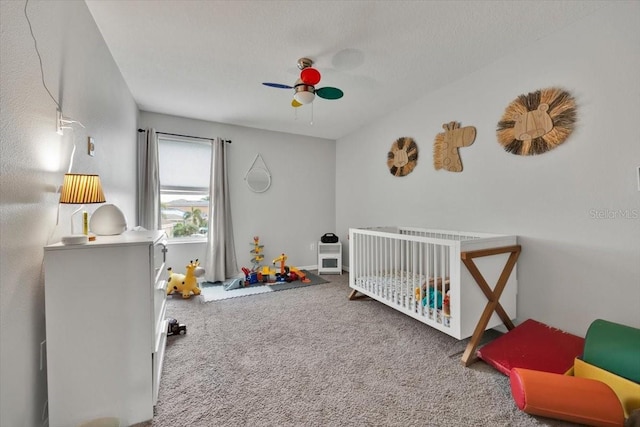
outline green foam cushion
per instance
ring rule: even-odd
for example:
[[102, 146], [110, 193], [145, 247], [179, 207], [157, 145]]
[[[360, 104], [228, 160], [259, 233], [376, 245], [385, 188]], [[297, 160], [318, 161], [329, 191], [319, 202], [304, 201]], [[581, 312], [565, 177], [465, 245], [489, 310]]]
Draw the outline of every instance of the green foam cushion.
[[600, 319], [596, 319], [590, 326], [585, 337], [584, 353], [582, 358], [585, 362], [640, 384], [640, 329], [635, 328]]

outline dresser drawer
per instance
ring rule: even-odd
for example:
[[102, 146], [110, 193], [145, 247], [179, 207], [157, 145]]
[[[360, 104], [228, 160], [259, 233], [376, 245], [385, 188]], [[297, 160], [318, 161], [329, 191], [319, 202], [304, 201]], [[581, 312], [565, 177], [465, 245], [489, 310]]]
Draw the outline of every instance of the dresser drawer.
[[155, 331], [154, 336], [157, 340], [158, 335], [163, 332], [162, 328], [163, 328], [162, 324], [165, 318], [166, 310], [167, 299], [166, 292], [166, 286], [167, 282], [165, 280], [161, 280], [157, 282], [153, 293], [154, 301], [154, 316], [153, 320], [154, 320]]
[[166, 319], [167, 297], [166, 293], [168, 273], [166, 269], [166, 251], [167, 253], [166, 240], [154, 245], [153, 254], [154, 275], [153, 292], [153, 310], [154, 336], [152, 354], [152, 401], [154, 406], [157, 401], [161, 376], [168, 331], [168, 320]]
[[156, 349], [152, 355], [152, 365], [153, 375], [152, 396], [153, 406], [157, 403], [159, 389], [161, 377], [167, 338], [168, 320], [161, 321], [161, 333], [157, 336], [156, 345]]

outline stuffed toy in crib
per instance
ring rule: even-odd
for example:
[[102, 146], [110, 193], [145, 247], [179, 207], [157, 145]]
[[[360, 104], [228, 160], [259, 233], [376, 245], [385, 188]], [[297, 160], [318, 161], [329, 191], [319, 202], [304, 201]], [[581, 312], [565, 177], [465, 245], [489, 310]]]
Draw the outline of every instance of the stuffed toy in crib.
[[[181, 293], [183, 298], [190, 298], [191, 294], [200, 295], [201, 291], [198, 285], [196, 272], [203, 272], [203, 269], [199, 265], [198, 258], [194, 261], [190, 261], [189, 265], [186, 266], [186, 274], [174, 273], [171, 267], [168, 268], [169, 276], [167, 283], [167, 295], [171, 294], [175, 291]], [[199, 277], [202, 274], [198, 274]]]
[[[428, 287], [428, 292], [425, 284], [422, 287], [423, 298], [421, 300], [422, 305], [425, 306], [427, 305], [427, 301], [429, 301], [429, 306], [433, 309], [436, 305], [438, 309], [442, 309], [443, 305], [443, 297], [442, 293], [438, 290], [436, 290], [432, 287]], [[414, 289], [416, 300], [420, 300], [421, 290], [419, 287]], [[448, 290], [444, 301], [447, 305], [448, 310]]]

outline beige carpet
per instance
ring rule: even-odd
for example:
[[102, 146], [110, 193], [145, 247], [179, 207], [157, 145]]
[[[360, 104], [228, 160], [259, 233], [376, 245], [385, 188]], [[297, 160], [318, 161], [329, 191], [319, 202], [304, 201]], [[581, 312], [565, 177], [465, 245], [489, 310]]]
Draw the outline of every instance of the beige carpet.
[[187, 325], [188, 334], [169, 337], [159, 399], [154, 419], [143, 427], [266, 426], [568, 426], [572, 424], [530, 416], [518, 410], [510, 394], [508, 379], [481, 361], [465, 369], [458, 361], [465, 344], [377, 302], [367, 299], [349, 301], [348, 275], [322, 275], [331, 282], [282, 292], [276, 292], [203, 304], [195, 296], [188, 300], [169, 298], [168, 315]]

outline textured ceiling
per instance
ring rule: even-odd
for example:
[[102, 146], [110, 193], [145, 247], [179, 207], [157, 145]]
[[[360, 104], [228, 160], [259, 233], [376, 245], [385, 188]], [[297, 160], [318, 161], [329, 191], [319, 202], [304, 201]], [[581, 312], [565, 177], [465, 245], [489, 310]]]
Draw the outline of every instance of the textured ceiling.
[[[563, 28], [605, 5], [605, 1], [307, 1], [85, 0], [140, 109], [146, 111], [297, 134], [338, 139], [399, 108], [407, 102], [465, 76], [510, 53]], [[316, 99], [312, 105], [291, 108], [293, 90], [267, 87], [261, 82], [274, 82], [292, 86], [300, 74], [295, 64], [300, 57], [312, 58], [323, 79], [316, 87], [331, 86], [341, 88], [346, 95], [338, 100]]]

